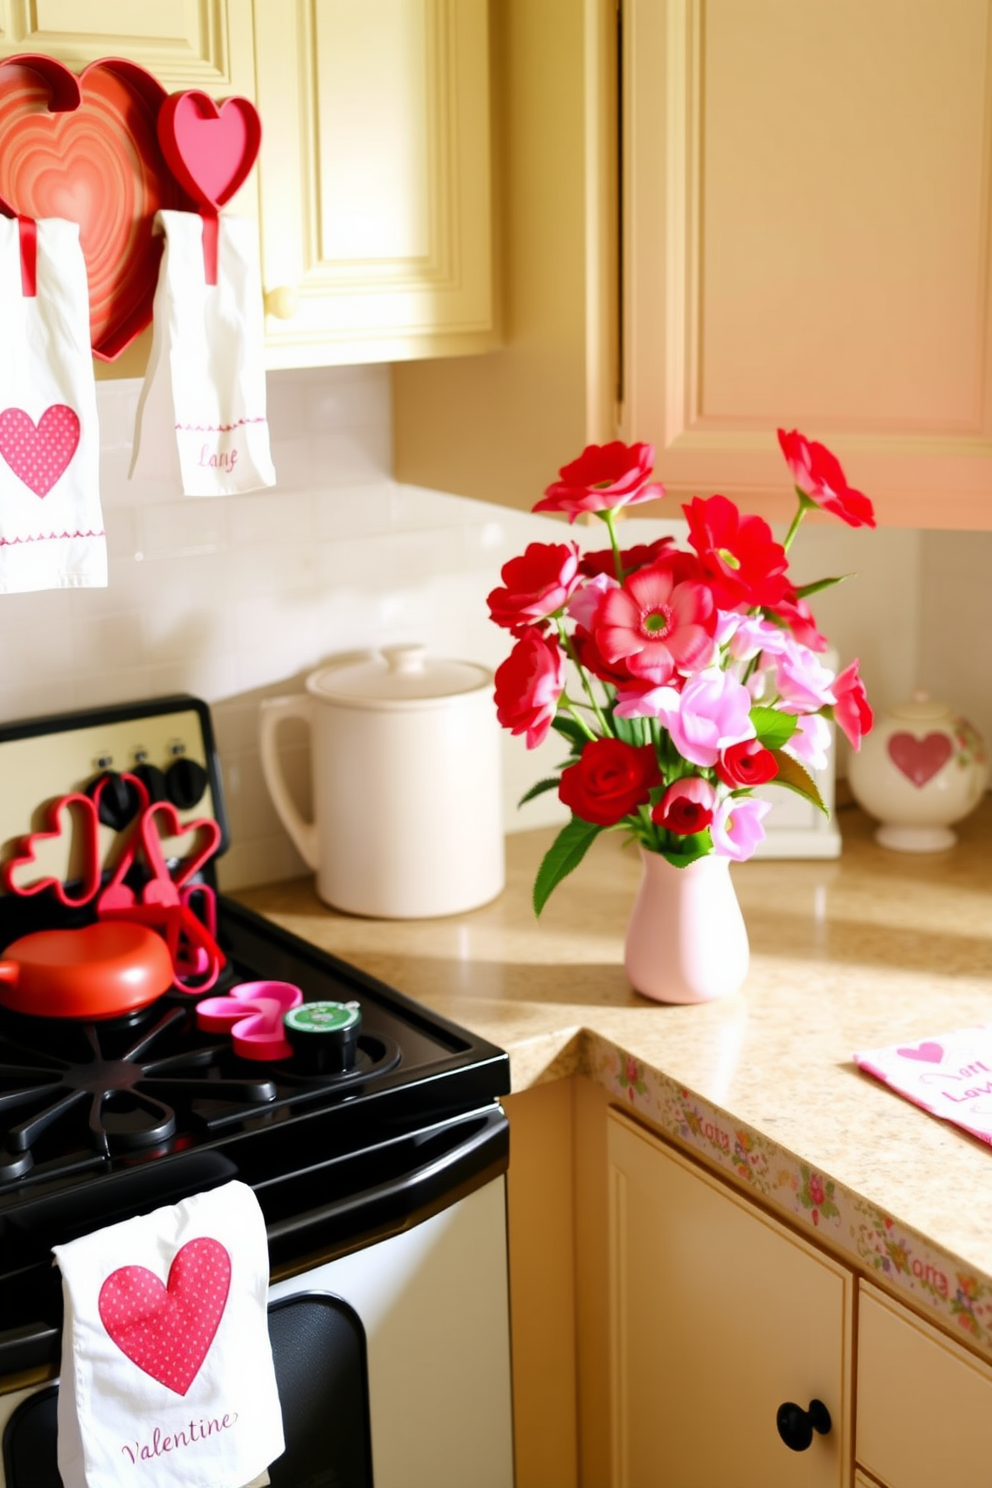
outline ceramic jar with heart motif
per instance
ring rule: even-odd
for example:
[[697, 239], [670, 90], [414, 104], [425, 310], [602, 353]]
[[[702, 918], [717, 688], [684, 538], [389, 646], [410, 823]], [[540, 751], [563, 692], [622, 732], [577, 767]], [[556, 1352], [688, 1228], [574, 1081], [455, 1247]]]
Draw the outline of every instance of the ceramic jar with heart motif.
[[851, 756], [848, 771], [849, 784], [857, 802], [880, 822], [875, 839], [888, 848], [911, 852], [941, 851], [952, 846], [957, 839], [950, 826], [975, 809], [989, 780], [989, 765], [982, 739], [972, 725], [920, 689], [908, 699], [877, 719], [871, 733], [863, 740], [861, 750]]

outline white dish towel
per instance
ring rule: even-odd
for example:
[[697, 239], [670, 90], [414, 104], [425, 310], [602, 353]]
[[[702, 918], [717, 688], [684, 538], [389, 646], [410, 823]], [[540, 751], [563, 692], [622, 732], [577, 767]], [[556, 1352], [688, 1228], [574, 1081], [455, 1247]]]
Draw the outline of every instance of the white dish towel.
[[236, 494], [274, 485], [276, 478], [270, 455], [263, 353], [263, 310], [255, 223], [223, 214], [219, 220], [216, 285], [206, 283], [203, 247], [203, 221], [197, 213], [161, 211], [155, 217], [155, 229], [166, 237], [153, 309], [153, 339], [146, 376], [138, 407], [130, 478], [167, 482], [191, 497]]
[[17, 219], [0, 218], [0, 593], [71, 587], [104, 587], [107, 583], [107, 554], [99, 491], [99, 431], [91, 348], [87, 276], [76, 222], [48, 218], [27, 225], [36, 293], [25, 294], [22, 274], [21, 231]]
[[268, 1254], [263, 1217], [252, 1190], [238, 1181], [93, 1233], [53, 1250], [62, 1274], [65, 1309], [58, 1411], [58, 1466], [65, 1488], [117, 1488], [130, 1483], [166, 1488], [243, 1488], [284, 1451], [282, 1421], [267, 1329]]

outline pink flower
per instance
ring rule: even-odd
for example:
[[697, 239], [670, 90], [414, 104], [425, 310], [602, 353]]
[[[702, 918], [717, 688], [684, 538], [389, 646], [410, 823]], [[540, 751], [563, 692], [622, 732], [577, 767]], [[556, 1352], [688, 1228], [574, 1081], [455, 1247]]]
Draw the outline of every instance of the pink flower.
[[677, 669], [692, 670], [707, 665], [714, 655], [713, 633], [717, 622], [711, 593], [705, 585], [690, 581], [675, 583], [671, 568], [662, 561], [630, 576], [622, 587], [606, 592], [598, 611], [594, 635], [599, 650], [610, 664], [623, 659], [631, 673], [661, 685], [669, 680]]
[[788, 635], [786, 647], [776, 661], [776, 683], [780, 695], [787, 705], [786, 711], [813, 711], [834, 702], [833, 684], [836, 674], [820, 662], [814, 653], [796, 643]]
[[710, 829], [715, 853], [739, 861], [749, 858], [765, 835], [761, 820], [771, 808], [771, 803], [752, 796], [730, 796], [718, 805]]
[[828, 762], [828, 752], [831, 741], [829, 726], [825, 719], [817, 714], [811, 714], [798, 717], [796, 730], [783, 747], [785, 752], [792, 755], [796, 760], [810, 770], [826, 769]]
[[731, 656], [738, 660], [749, 660], [760, 653], [779, 655], [785, 652], [790, 642], [789, 632], [757, 616], [742, 616], [729, 641], [729, 649]]
[[575, 542], [560, 544], [530, 543], [523, 555], [510, 560], [502, 567], [501, 574], [505, 587], [494, 589], [488, 597], [491, 617], [496, 624], [514, 630], [547, 618], [563, 607], [582, 581], [578, 572], [579, 550]]
[[556, 711], [558, 702], [565, 685], [565, 658], [556, 640], [546, 636], [535, 627], [523, 631], [509, 656], [495, 672], [495, 699], [498, 722], [516, 736], [525, 732], [527, 748], [535, 748], [545, 739]]
[[776, 603], [770, 610], [784, 621], [794, 638], [800, 643], [817, 652], [826, 650], [829, 642], [819, 631], [810, 607], [806, 601], [793, 592]]
[[572, 595], [568, 602], [567, 608], [570, 618], [586, 631], [591, 632], [604, 595], [610, 590], [619, 587], [617, 580], [606, 574], [599, 574], [585, 581]]
[[849, 487], [839, 462], [824, 445], [807, 439], [796, 430], [789, 432], [778, 429], [778, 439], [796, 486], [800, 493], [817, 506], [836, 515], [851, 526], [876, 526], [872, 504], [864, 494]]
[[836, 700], [833, 711], [834, 719], [843, 731], [854, 749], [859, 750], [862, 737], [870, 731], [873, 725], [873, 711], [868, 703], [864, 685], [858, 673], [859, 662], [856, 658], [848, 667], [835, 678], [833, 685], [833, 693]]
[[626, 700], [616, 707], [622, 717], [653, 716], [660, 718], [669, 732], [679, 754], [689, 762], [705, 768], [715, 766], [723, 750], [742, 740], [754, 737], [755, 730], [750, 718], [751, 698], [746, 688], [731, 674], [715, 668], [710, 668], [689, 679], [680, 693], [671, 687], [659, 687], [637, 699]]
[[648, 484], [655, 457], [651, 444], [637, 443], [628, 447], [618, 440], [602, 446], [588, 445], [582, 455], [559, 470], [559, 480], [548, 487], [542, 500], [533, 507], [534, 512], [550, 511], [567, 513], [571, 523], [580, 513], [610, 510], [664, 496], [664, 487], [657, 483]]
[[680, 835], [699, 833], [711, 824], [716, 800], [716, 793], [712, 785], [699, 776], [681, 778], [670, 785], [661, 800], [652, 808], [651, 819], [664, 828]]

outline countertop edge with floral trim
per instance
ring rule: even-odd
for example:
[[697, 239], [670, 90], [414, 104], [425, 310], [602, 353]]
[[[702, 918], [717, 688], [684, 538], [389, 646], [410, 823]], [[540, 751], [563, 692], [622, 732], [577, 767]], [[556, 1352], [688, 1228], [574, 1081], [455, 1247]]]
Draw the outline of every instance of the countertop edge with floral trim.
[[992, 798], [990, 794], [958, 828], [959, 844], [947, 852], [915, 855], [890, 851], [874, 842], [874, 824], [856, 807], [838, 812], [844, 850], [836, 861], [753, 860], [732, 870], [751, 941], [751, 969], [742, 992], [710, 1004], [669, 1008], [634, 994], [623, 972], [623, 936], [639, 877], [638, 858], [609, 833], [594, 844], [580, 872], [563, 882], [538, 921], [530, 904], [534, 870], [553, 835], [552, 828], [507, 837], [507, 890], [489, 906], [444, 920], [362, 921], [322, 905], [309, 878], [238, 892], [238, 899], [509, 1051], [514, 1092], [578, 1072], [600, 1083], [618, 1103], [716, 1168], [738, 1187], [992, 1360], [992, 1147], [926, 1112], [856, 1067], [854, 1053], [992, 1022]]

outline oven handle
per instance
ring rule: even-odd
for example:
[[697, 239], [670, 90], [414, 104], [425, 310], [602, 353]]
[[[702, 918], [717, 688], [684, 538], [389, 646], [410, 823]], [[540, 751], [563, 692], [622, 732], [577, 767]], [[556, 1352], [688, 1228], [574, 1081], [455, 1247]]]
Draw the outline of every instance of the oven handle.
[[[274, 1281], [312, 1267], [319, 1259], [321, 1263], [412, 1227], [449, 1206], [506, 1171], [509, 1163], [509, 1123], [500, 1105], [496, 1103], [441, 1124], [425, 1135], [440, 1138], [441, 1151], [419, 1166], [410, 1167], [387, 1180], [282, 1220], [266, 1223]], [[264, 1186], [255, 1190], [265, 1211]], [[395, 1144], [398, 1148], [410, 1138], [398, 1138]]]

